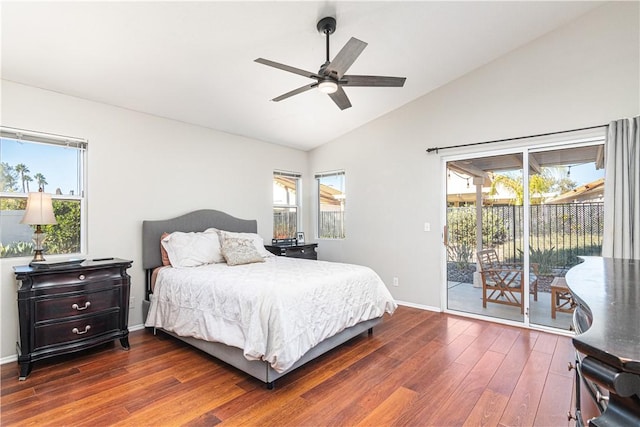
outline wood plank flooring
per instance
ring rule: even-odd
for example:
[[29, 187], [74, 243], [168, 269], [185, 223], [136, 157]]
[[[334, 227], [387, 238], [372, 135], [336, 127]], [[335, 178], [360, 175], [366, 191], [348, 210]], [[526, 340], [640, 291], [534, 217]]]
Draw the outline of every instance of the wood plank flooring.
[[236, 426], [392, 426], [568, 426], [567, 415], [573, 400], [573, 373], [567, 370], [567, 363], [575, 359], [570, 338], [401, 306], [395, 313], [374, 330], [373, 336], [362, 335], [277, 381], [275, 390], [270, 391], [260, 382], [205, 354], [163, 334], [154, 335], [148, 331], [137, 331], [130, 334], [131, 351], [124, 351], [117, 342], [99, 347], [85, 353], [38, 362], [26, 381], [18, 381], [17, 363], [1, 365], [0, 425], [79, 426], [125, 425], [130, 426]]

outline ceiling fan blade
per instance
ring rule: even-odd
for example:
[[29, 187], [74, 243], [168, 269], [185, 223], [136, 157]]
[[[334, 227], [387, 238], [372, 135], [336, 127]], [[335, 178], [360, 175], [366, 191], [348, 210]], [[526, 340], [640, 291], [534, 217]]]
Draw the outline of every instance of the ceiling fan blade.
[[312, 72], [293, 67], [262, 58], [258, 58], [253, 61], [279, 69], [310, 78], [322, 78], [316, 74]]
[[335, 102], [338, 107], [342, 110], [349, 108], [352, 106], [349, 99], [344, 91], [341, 87], [338, 87], [337, 91], [328, 95]]
[[367, 43], [352, 37], [345, 45], [326, 68], [324, 74], [329, 75], [335, 73], [335, 74], [339, 80], [355, 61], [367, 45]]
[[354, 87], [358, 86], [363, 87], [402, 87], [406, 81], [405, 77], [372, 76], [353, 75], [344, 75], [340, 81], [340, 85]]
[[272, 101], [277, 102], [281, 101], [295, 95], [302, 93], [311, 89], [317, 86], [319, 84], [317, 83], [313, 83], [293, 90], [277, 97], [273, 99], [272, 100]]

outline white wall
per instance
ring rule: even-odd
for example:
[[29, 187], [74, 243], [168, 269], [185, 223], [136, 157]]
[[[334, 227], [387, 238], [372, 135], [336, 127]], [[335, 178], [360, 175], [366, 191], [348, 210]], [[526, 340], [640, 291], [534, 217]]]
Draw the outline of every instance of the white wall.
[[[310, 152], [310, 172], [346, 169], [347, 214], [347, 238], [342, 241], [319, 241], [319, 249], [325, 258], [365, 264], [377, 271], [398, 300], [429, 307], [440, 307], [444, 279], [441, 271], [444, 260], [441, 231], [445, 221], [441, 214], [443, 204], [441, 155], [451, 155], [451, 150], [428, 155], [425, 148], [462, 144], [605, 124], [614, 119], [640, 114], [639, 2], [605, 4], [568, 25], [506, 55], [382, 118]], [[423, 232], [424, 222], [431, 222], [432, 232]], [[399, 277], [399, 287], [391, 287], [392, 277]]]
[[[140, 302], [144, 299], [144, 274], [141, 263], [141, 224], [144, 219], [166, 219], [196, 209], [209, 208], [221, 210], [238, 217], [258, 220], [258, 233], [270, 241], [272, 234], [272, 174], [274, 169], [307, 172], [307, 152], [279, 146], [59, 94], [2, 80], [2, 124], [6, 126], [79, 137], [88, 139], [88, 254], [93, 257], [114, 256], [134, 261], [129, 273], [132, 279], [132, 294], [137, 304], [130, 313], [129, 326], [139, 325], [143, 322]], [[12, 266], [29, 263], [30, 258], [1, 260], [0, 286], [1, 358], [14, 355], [18, 328], [17, 321], [16, 289]]]
[[[238, 217], [257, 218], [260, 235], [269, 240], [272, 230], [271, 199], [273, 169], [297, 171], [304, 174], [305, 223], [308, 239], [314, 227], [312, 172], [346, 169], [348, 238], [342, 241], [320, 241], [320, 258], [359, 263], [373, 267], [388, 285], [398, 276], [400, 287], [389, 287], [396, 299], [422, 306], [440, 307], [443, 253], [441, 242], [442, 181], [440, 155], [425, 153], [427, 147], [460, 144], [596, 125], [640, 113], [638, 3], [608, 3], [565, 27], [539, 39], [378, 120], [308, 153], [3, 81], [2, 86], [2, 125], [87, 138], [89, 142], [88, 224], [90, 256], [115, 256], [132, 259], [132, 290], [138, 304], [130, 317], [130, 326], [142, 323], [140, 303], [144, 295], [144, 278], [140, 263], [141, 220], [163, 219], [199, 208], [218, 208]], [[29, 260], [1, 260], [0, 317], [0, 358], [15, 354], [17, 318], [12, 266]], [[424, 222], [431, 222], [432, 232], [422, 232]]]

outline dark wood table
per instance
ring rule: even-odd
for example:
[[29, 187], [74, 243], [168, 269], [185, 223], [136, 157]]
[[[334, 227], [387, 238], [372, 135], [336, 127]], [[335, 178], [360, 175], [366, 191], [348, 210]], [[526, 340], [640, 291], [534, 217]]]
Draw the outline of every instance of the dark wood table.
[[591, 381], [608, 391], [608, 402], [602, 406], [604, 410], [600, 416], [589, 420], [589, 426], [640, 426], [640, 260], [628, 260], [594, 257], [582, 257], [584, 262], [572, 268], [566, 275], [567, 284], [578, 305], [574, 314], [574, 322], [579, 333], [572, 339], [576, 350], [584, 356], [580, 362], [577, 372], [587, 381]]

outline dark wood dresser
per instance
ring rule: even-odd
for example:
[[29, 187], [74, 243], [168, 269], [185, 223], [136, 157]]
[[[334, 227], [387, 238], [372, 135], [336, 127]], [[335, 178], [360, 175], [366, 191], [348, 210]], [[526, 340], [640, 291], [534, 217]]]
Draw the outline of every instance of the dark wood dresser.
[[628, 260], [594, 257], [582, 257], [584, 262], [572, 268], [566, 275], [567, 284], [577, 304], [574, 314], [574, 325], [576, 332], [573, 342], [576, 351], [576, 425], [583, 425], [579, 396], [582, 382], [602, 413], [588, 421], [588, 426], [640, 426], [640, 260]]
[[317, 260], [317, 254], [316, 249], [318, 245], [317, 243], [310, 243], [308, 244], [286, 245], [265, 245], [265, 248], [272, 253], [279, 256], [283, 256], [290, 257]]
[[34, 268], [29, 266], [14, 266], [18, 287], [19, 339], [17, 343], [18, 361], [20, 365], [20, 380], [25, 380], [31, 371], [33, 362], [49, 357], [82, 350], [117, 338], [125, 349], [129, 349], [128, 334], [128, 312], [130, 288], [130, 276], [126, 273], [132, 261], [113, 259], [86, 261], [76, 264]]

